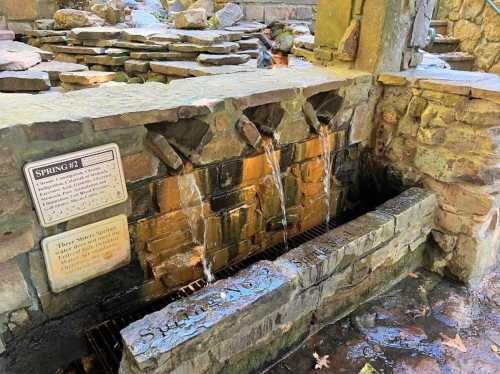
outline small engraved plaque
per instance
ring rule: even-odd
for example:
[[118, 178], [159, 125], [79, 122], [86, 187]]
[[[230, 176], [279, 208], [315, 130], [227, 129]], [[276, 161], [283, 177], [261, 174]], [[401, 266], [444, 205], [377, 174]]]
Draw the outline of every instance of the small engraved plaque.
[[48, 227], [126, 201], [128, 197], [121, 161], [119, 149], [115, 143], [88, 149], [26, 164], [24, 171], [41, 226]]
[[47, 238], [42, 241], [42, 248], [47, 269], [49, 281], [52, 291], [57, 293], [109, 272], [117, 268], [129, 264], [131, 259], [129, 233], [126, 215], [120, 215]]

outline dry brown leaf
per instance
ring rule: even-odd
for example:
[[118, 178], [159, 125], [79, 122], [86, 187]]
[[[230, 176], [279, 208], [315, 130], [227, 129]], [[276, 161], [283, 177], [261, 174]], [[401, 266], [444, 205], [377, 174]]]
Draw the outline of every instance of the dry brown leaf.
[[418, 279], [419, 277], [419, 275], [413, 272], [409, 272], [411, 273], [408, 273], [408, 277], [409, 275], [411, 278]]
[[493, 344], [491, 346], [491, 351], [497, 354], [498, 355], [500, 355], [500, 349], [497, 345]]
[[314, 352], [313, 355], [314, 359], [316, 360], [315, 369], [321, 370], [323, 368], [329, 368], [329, 363], [330, 365], [329, 359], [329, 355], [321, 356], [316, 352]]
[[453, 339], [447, 336], [442, 333], [439, 334], [442, 338], [442, 344], [452, 348], [454, 348], [458, 350], [463, 353], [467, 353], [467, 349], [464, 344], [461, 338], [458, 334]]

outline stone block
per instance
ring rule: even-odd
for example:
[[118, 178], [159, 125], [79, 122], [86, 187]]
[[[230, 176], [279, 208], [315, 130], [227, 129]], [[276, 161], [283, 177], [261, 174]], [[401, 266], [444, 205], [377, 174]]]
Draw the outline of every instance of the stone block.
[[348, 27], [351, 20], [352, 6], [352, 1], [332, 0], [319, 0], [318, 5], [319, 10], [316, 23], [316, 44], [322, 47], [337, 48], [340, 42], [340, 41]]
[[0, 299], [3, 303], [0, 303], [0, 314], [17, 310], [31, 305], [31, 299], [28, 291], [28, 287], [19, 267], [15, 260], [11, 260], [0, 264]]
[[433, 192], [423, 189], [414, 187], [405, 191], [397, 197], [388, 201], [377, 208], [377, 212], [379, 212], [393, 217], [395, 221], [395, 230], [396, 234], [403, 232], [415, 224], [415, 218], [418, 217], [422, 218], [428, 216], [432, 217], [435, 215], [437, 207], [437, 201], [436, 196]]
[[146, 139], [146, 144], [149, 148], [164, 164], [170, 168], [175, 170], [179, 170], [183, 166], [183, 162], [181, 158], [175, 150], [161, 134], [153, 132], [148, 132]]
[[159, 160], [155, 157], [145, 152], [122, 156], [122, 161], [125, 178], [127, 182], [134, 182], [153, 177], [155, 177], [158, 173]]
[[0, 72], [0, 91], [5, 92], [28, 92], [45, 91], [50, 88], [50, 83], [49, 76], [46, 72], [28, 71], [6, 71], [4, 72]]
[[245, 19], [251, 21], [263, 22], [265, 21], [264, 16], [265, 6], [256, 4], [246, 4], [245, 3], [244, 8]]

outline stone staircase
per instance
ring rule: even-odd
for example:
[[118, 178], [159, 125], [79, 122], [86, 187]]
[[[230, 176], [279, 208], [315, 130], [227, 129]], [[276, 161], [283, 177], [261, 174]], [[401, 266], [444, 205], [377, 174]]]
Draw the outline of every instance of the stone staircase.
[[449, 64], [453, 70], [457, 70], [470, 71], [474, 70], [475, 57], [467, 53], [460, 51], [460, 40], [456, 38], [449, 36], [448, 31], [448, 21], [444, 20], [432, 20], [431, 25], [435, 30], [437, 35], [433, 43], [426, 48], [426, 51], [435, 55]]

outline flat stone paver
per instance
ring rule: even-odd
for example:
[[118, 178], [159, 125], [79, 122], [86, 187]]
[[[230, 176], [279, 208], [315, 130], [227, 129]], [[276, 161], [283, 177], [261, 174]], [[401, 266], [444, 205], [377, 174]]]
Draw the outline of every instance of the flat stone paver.
[[[29, 92], [44, 91], [50, 89], [50, 82], [48, 73], [40, 71], [5, 71], [0, 73], [0, 91], [5, 92]], [[27, 110], [26, 106], [23, 110]]]
[[188, 118], [207, 113], [216, 105], [228, 99], [233, 99], [235, 104], [245, 108], [279, 101], [296, 96], [297, 90], [303, 90], [304, 95], [308, 97], [318, 93], [337, 89], [350, 83], [350, 79], [324, 68], [314, 67], [313, 68], [295, 69], [260, 70], [252, 72], [218, 76], [191, 78], [171, 82], [170, 84], [152, 83], [110, 87], [99, 87], [95, 89], [35, 96], [0, 95], [0, 105], [2, 112], [0, 119], [0, 129], [18, 125], [30, 125], [36, 123], [56, 123], [66, 120], [81, 121], [90, 120], [99, 129], [134, 126], [155, 123], [163, 121], [177, 121], [179, 117]]
[[168, 61], [164, 62], [151, 62], [150, 66], [153, 71], [162, 74], [183, 77], [193, 77], [240, 73], [241, 72], [249, 72], [256, 71], [257, 69], [255, 61], [249, 61], [248, 63], [237, 65], [213, 66], [201, 64], [199, 62], [189, 61]]
[[84, 65], [74, 63], [70, 63], [57, 61], [50, 61], [48, 62], [43, 62], [36, 65], [29, 69], [31, 71], [37, 71], [48, 72], [49, 76], [52, 81], [59, 80], [59, 74], [63, 73], [83, 71], [87, 71], [88, 67]]

